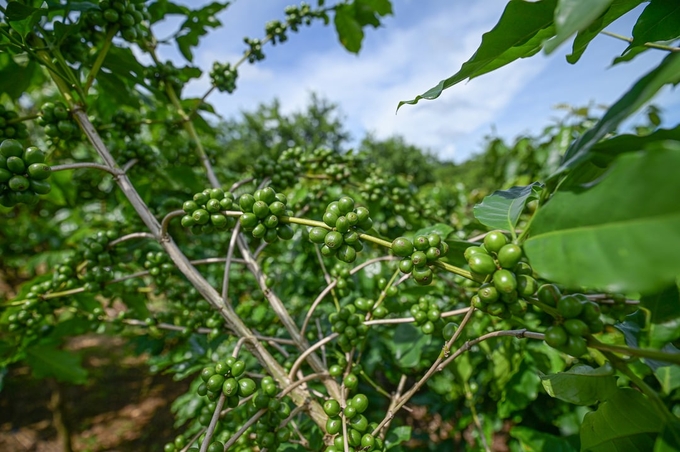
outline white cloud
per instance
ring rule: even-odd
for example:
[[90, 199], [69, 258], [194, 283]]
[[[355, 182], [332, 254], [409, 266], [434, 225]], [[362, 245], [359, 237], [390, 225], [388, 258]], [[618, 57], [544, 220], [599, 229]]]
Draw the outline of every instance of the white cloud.
[[[415, 145], [428, 148], [442, 157], [459, 161], [470, 155], [482, 136], [497, 123], [499, 131], [509, 138], [521, 132], [540, 130], [553, 116], [549, 107], [560, 102], [571, 102], [581, 106], [589, 100], [607, 101], [635, 80], [636, 75], [624, 70], [603, 72], [612, 53], [607, 49], [606, 56], [589, 49], [581, 64], [571, 67], [564, 62], [566, 47], [549, 58], [542, 55], [515, 62], [494, 72], [444, 91], [436, 101], [422, 101], [416, 106], [405, 105], [395, 116], [397, 101], [412, 98], [456, 72], [478, 47], [483, 33], [492, 29], [502, 12], [507, 0], [482, 0], [475, 2], [417, 2], [406, 0], [394, 0], [395, 16], [385, 21], [385, 26], [378, 30], [368, 30], [360, 56], [351, 55], [339, 46], [333, 27], [316, 26], [291, 36], [290, 43], [266, 49], [267, 59], [263, 62], [239, 67], [238, 89], [233, 95], [216, 94], [211, 100], [221, 115], [232, 116], [278, 97], [284, 112], [300, 110], [307, 104], [311, 91], [339, 104], [347, 125], [356, 140], [371, 132], [381, 139], [398, 133]], [[281, 17], [282, 6], [277, 2], [263, 0], [255, 15], [247, 14], [252, 5], [237, 1], [224, 16], [225, 27], [205, 40], [197, 52], [197, 63], [208, 72], [213, 61], [237, 61], [243, 48], [240, 36], [258, 36], [267, 18]], [[187, 91], [193, 95], [202, 95], [209, 86], [207, 74]]]
[[[492, 120], [511, 101], [513, 94], [543, 68], [542, 58], [516, 64], [495, 73], [445, 91], [436, 102], [423, 101], [418, 106], [405, 106], [395, 115], [397, 101], [411, 98], [456, 72], [478, 47], [482, 33], [489, 30], [498, 18], [504, 2], [494, 1], [498, 8], [490, 8], [490, 1], [463, 5], [455, 4], [436, 7], [415, 24], [406, 20], [390, 20], [383, 29], [368, 33], [360, 56], [350, 55], [336, 43], [322, 50], [286, 54], [286, 68], [282, 69], [276, 65], [244, 65], [239, 71], [239, 88], [233, 96], [218, 96], [213, 100], [220, 114], [231, 115], [242, 109], [252, 109], [259, 103], [279, 98], [284, 111], [300, 110], [307, 103], [310, 92], [314, 91], [339, 104], [356, 139], [369, 130], [381, 139], [396, 134], [403, 135], [409, 142], [428, 148], [446, 158], [454, 157], [458, 139]], [[200, 51], [199, 61], [203, 67], [208, 67], [211, 61], [236, 61], [237, 55], [227, 53], [214, 44], [209, 44]], [[267, 51], [272, 52], [287, 52], [286, 45]], [[206, 90], [208, 81], [204, 79], [196, 91]], [[330, 28], [315, 33], [334, 33]]]

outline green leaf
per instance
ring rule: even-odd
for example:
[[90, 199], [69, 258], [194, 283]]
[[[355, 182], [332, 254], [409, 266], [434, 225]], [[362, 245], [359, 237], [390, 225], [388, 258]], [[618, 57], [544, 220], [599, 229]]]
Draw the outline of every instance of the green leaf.
[[340, 5], [336, 8], [334, 20], [335, 27], [341, 44], [349, 51], [353, 53], [358, 53], [361, 48], [361, 44], [364, 36], [363, 30], [361, 25], [356, 18], [354, 9], [352, 5]]
[[81, 357], [71, 352], [60, 350], [51, 345], [38, 345], [26, 349], [26, 360], [36, 378], [54, 377], [59, 381], [76, 384], [84, 384], [87, 380], [88, 372], [80, 365]]
[[467, 264], [467, 261], [464, 256], [464, 253], [467, 248], [471, 246], [478, 246], [482, 244], [479, 242], [471, 242], [459, 240], [446, 240], [447, 244], [449, 245], [449, 249], [448, 253], [444, 257], [446, 258], [447, 262], [457, 266], [463, 266]]
[[438, 234], [442, 240], [446, 240], [453, 231], [454, 233], [454, 228], [449, 225], [442, 223], [437, 223], [433, 225], [419, 230], [414, 233], [414, 236], [424, 235], [425, 236], [434, 233]]
[[680, 142], [665, 142], [664, 147], [646, 152], [630, 153], [620, 156], [599, 183], [582, 187], [571, 192], [559, 191], [538, 211], [531, 225], [530, 237], [524, 244], [524, 250], [536, 272], [543, 278], [570, 287], [596, 288], [612, 292], [637, 292], [651, 294], [668, 287], [680, 273], [680, 264], [676, 250], [680, 249], [680, 205], [677, 201], [680, 185], [676, 170], [680, 165]]
[[391, 1], [389, 0], [356, 0], [356, 4], [362, 4], [369, 8], [377, 14], [381, 16], [389, 15], [393, 13]]
[[27, 65], [23, 66], [16, 63], [9, 53], [0, 53], [0, 93], [6, 93], [14, 100], [19, 98], [35, 80], [34, 80], [38, 67], [37, 63], [30, 61]]
[[7, 4], [5, 15], [9, 21], [20, 21], [29, 17], [39, 9], [17, 2], [19, 1], [12, 1]]
[[680, 448], [680, 426], [677, 422], [671, 425], [667, 425], [658, 437], [654, 445], [654, 452], [677, 452]]
[[192, 48], [198, 46], [201, 37], [208, 33], [208, 28], [218, 28], [222, 23], [214, 16], [229, 6], [230, 2], [213, 2], [200, 9], [191, 11], [186, 14], [187, 18], [180, 27], [176, 41], [179, 49], [183, 56], [189, 61], [193, 60]]
[[600, 404], [597, 410], [586, 414], [583, 420], [580, 434], [582, 451], [602, 452], [617, 451], [625, 452], [648, 451], [652, 449], [656, 435], [663, 429], [664, 424], [645, 396], [635, 390], [626, 388], [617, 390], [604, 402]]
[[612, 0], [591, 0], [587, 2], [580, 0], [559, 0], [558, 4], [555, 11], [554, 19], [556, 31], [556, 36], [545, 44], [544, 49], [547, 54], [551, 53], [561, 44], [568, 39], [574, 34], [589, 27], [599, 16], [607, 10], [612, 2]]
[[512, 413], [523, 409], [530, 405], [536, 398], [538, 394], [538, 389], [541, 381], [534, 368], [527, 365], [523, 364], [518, 372], [514, 374], [510, 380], [503, 386], [502, 397], [497, 406], [498, 415], [503, 419], [509, 418]]
[[483, 199], [482, 203], [475, 205], [474, 210], [474, 214], [476, 219], [486, 226], [492, 229], [499, 229], [513, 231], [527, 202], [538, 197], [543, 185], [537, 181], [532, 184], [527, 186], [514, 186], [507, 190], [502, 190], [496, 191]]
[[530, 452], [541, 452], [545, 451], [556, 452], [575, 452], [575, 450], [569, 442], [564, 438], [537, 431], [527, 427], [515, 426], [510, 431], [510, 436], [518, 440], [523, 451]]
[[[461, 69], [452, 76], [442, 81], [436, 86], [411, 100], [399, 102], [397, 110], [404, 104], [415, 104], [421, 99], [431, 100], [437, 98], [446, 89], [466, 79], [470, 79], [496, 69], [520, 58], [528, 57], [537, 53], [546, 39], [554, 35], [553, 14], [558, 0], [544, 0], [535, 2], [509, 1], [499, 21], [491, 31], [483, 35], [481, 45], [470, 59], [462, 65]], [[537, 35], [541, 39], [534, 39]]]
[[401, 324], [393, 330], [393, 338], [388, 345], [391, 350], [398, 365], [404, 368], [411, 368], [417, 366], [421, 357], [422, 350], [431, 340], [431, 336], [423, 335], [417, 328], [410, 324]]
[[633, 29], [633, 40], [627, 50], [651, 42], [671, 40], [680, 36], [680, 2], [673, 0], [652, 0], [640, 15]]
[[639, 304], [650, 311], [650, 323], [662, 323], [666, 321], [680, 318], [680, 294], [677, 285], [675, 283], [666, 289], [658, 293], [648, 296], [642, 297]]
[[650, 325], [649, 334], [649, 338], [650, 346], [659, 348], [672, 341], [674, 341], [680, 338], [680, 319], [675, 318], [661, 323], [654, 323]]
[[624, 153], [638, 151], [643, 149], [652, 144], [658, 143], [659, 141], [672, 140], [680, 141], [680, 124], [672, 129], [659, 129], [648, 135], [640, 135], [628, 134], [618, 135], [612, 138], [601, 141], [592, 147], [592, 157], [595, 163], [599, 165], [608, 164], [612, 158]]
[[646, 46], [639, 46], [633, 48], [629, 51], [623, 55], [616, 57], [612, 62], [612, 66], [621, 63], [628, 62], [632, 60], [639, 55], [652, 49]]
[[585, 133], [571, 145], [564, 155], [562, 164], [551, 178], [575, 166], [586, 158], [592, 147], [608, 134], [616, 129], [622, 121], [636, 111], [655, 95], [665, 84], [677, 84], [680, 80], [680, 52], [669, 55], [655, 68], [635, 83], [635, 85], [618, 100], [592, 128]]
[[158, 0], [149, 5], [148, 10], [151, 17], [150, 22], [153, 24], [165, 18], [169, 15], [189, 15], [190, 9], [166, 0]]
[[676, 365], [667, 366], [659, 367], [653, 372], [655, 376], [659, 382], [664, 393], [668, 395], [674, 390], [680, 386], [680, 366]]
[[617, 390], [616, 379], [610, 366], [604, 366], [596, 369], [586, 365], [572, 367], [570, 371], [547, 375], [539, 373], [544, 388], [549, 395], [569, 403], [588, 406], [604, 400]]
[[578, 61], [585, 51], [590, 42], [606, 27], [620, 17], [646, 0], [614, 0], [604, 14], [602, 14], [598, 20], [593, 21], [591, 25], [579, 32], [574, 40], [572, 48], [572, 53], [565, 58], [569, 63], [574, 64]]
[[389, 430], [389, 431], [385, 439], [385, 450], [391, 449], [406, 441], [410, 440], [411, 436], [411, 426], [400, 426]]

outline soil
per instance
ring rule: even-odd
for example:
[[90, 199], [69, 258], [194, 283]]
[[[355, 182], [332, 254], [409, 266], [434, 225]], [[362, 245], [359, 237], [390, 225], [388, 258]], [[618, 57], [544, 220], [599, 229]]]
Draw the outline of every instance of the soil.
[[[0, 394], [0, 452], [63, 452], [65, 448], [57, 432], [55, 415], [62, 414], [63, 423], [68, 427], [73, 451], [84, 452], [114, 451], [127, 452], [158, 451], [161, 445], [173, 439], [176, 434], [169, 404], [188, 389], [189, 381], [176, 382], [168, 375], [150, 375], [145, 356], [134, 356], [127, 352], [122, 339], [102, 336], [86, 336], [75, 338], [68, 348], [83, 351], [83, 364], [90, 376], [87, 385], [68, 385], [49, 380], [32, 378], [29, 367], [22, 366], [12, 367], [4, 379], [4, 385]], [[60, 409], [52, 410], [57, 405]]]

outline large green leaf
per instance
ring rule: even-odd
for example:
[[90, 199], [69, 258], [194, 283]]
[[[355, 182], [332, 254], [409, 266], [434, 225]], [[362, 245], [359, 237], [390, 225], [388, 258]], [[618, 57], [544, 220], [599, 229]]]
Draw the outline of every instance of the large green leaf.
[[640, 15], [633, 29], [633, 40], [628, 49], [651, 42], [671, 40], [680, 36], [680, 3], [676, 0], [652, 0]]
[[574, 64], [578, 61], [585, 51], [590, 42], [606, 27], [620, 17], [646, 0], [614, 0], [606, 11], [597, 20], [593, 21], [591, 25], [579, 32], [574, 40], [572, 48], [572, 53], [565, 58], [569, 63]]
[[677, 84], [680, 80], [680, 52], [669, 55], [655, 68], [635, 83], [633, 87], [620, 98], [591, 129], [585, 133], [570, 146], [564, 156], [562, 164], [553, 177], [575, 166], [586, 158], [592, 147], [608, 134], [616, 129], [622, 121], [636, 111], [655, 95], [665, 84]]
[[612, 393], [617, 390], [616, 379], [613, 375], [611, 367], [607, 366], [597, 368], [584, 365], [574, 367], [567, 371], [555, 374], [546, 375], [541, 373], [540, 377], [544, 388], [549, 395], [564, 401], [578, 405], [583, 405], [588, 406], [604, 400]]
[[482, 203], [475, 205], [474, 210], [475, 218], [483, 224], [493, 229], [500, 229], [514, 231], [515, 226], [527, 202], [537, 197], [544, 186], [540, 182], [536, 182], [527, 186], [516, 186], [509, 189], [496, 191], [483, 199]]
[[651, 450], [656, 436], [663, 429], [664, 424], [645, 396], [635, 390], [626, 388], [617, 390], [604, 402], [600, 404], [597, 410], [586, 414], [581, 427], [581, 450], [591, 452], [642, 452]]
[[38, 378], [49, 377], [53, 377], [60, 381], [75, 384], [84, 384], [87, 380], [87, 371], [80, 364], [81, 358], [76, 354], [58, 349], [51, 345], [37, 345], [26, 349], [26, 360], [28, 364], [32, 369], [34, 376]]
[[334, 22], [340, 43], [349, 51], [353, 53], [358, 53], [361, 48], [361, 44], [364, 36], [363, 30], [361, 25], [357, 20], [353, 5], [340, 5], [336, 8]]
[[509, 431], [511, 436], [519, 441], [523, 451], [530, 452], [541, 452], [545, 451], [556, 452], [575, 452], [574, 448], [565, 438], [556, 436], [550, 434], [537, 431], [527, 427], [515, 426]]
[[545, 52], [549, 54], [553, 52], [558, 46], [568, 39], [574, 34], [589, 27], [599, 16], [607, 10], [612, 2], [612, 0], [591, 0], [587, 2], [580, 0], [559, 0], [558, 4], [555, 10], [554, 20], [556, 31], [555, 37], [546, 43], [544, 47]]
[[390, 0], [355, 0], [350, 3], [340, 4], [336, 6], [335, 11], [334, 24], [341, 44], [349, 51], [357, 54], [360, 50], [364, 36], [363, 27], [369, 25], [375, 27], [379, 27], [381, 22], [379, 17], [392, 14], [392, 5]]
[[630, 153], [620, 156], [598, 184], [571, 191], [559, 191], [538, 211], [531, 225], [530, 238], [524, 243], [524, 250], [536, 272], [543, 278], [574, 288], [583, 287], [594, 288], [615, 292], [639, 292], [643, 294], [652, 294], [669, 286], [680, 273], [680, 261], [677, 257], [677, 251], [680, 247], [680, 204], [676, 196], [680, 191], [680, 180], [677, 176], [677, 170], [680, 166], [680, 142], [665, 142], [663, 147], [645, 152]]
[[[466, 79], [470, 79], [498, 68], [518, 59], [533, 55], [542, 47], [543, 41], [554, 35], [553, 14], [558, 0], [544, 0], [535, 2], [509, 1], [499, 21], [491, 31], [483, 35], [480, 46], [472, 57], [462, 65], [461, 69], [452, 76], [442, 81], [436, 86], [411, 100], [399, 102], [398, 108], [405, 104], [415, 104], [421, 99], [431, 100], [439, 97], [442, 91]], [[538, 34], [540, 39], [534, 39]]]

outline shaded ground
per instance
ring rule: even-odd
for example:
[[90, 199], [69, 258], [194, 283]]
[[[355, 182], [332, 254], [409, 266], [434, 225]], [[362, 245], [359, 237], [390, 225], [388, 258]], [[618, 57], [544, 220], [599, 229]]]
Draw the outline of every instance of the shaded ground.
[[131, 357], [126, 353], [122, 339], [97, 336], [75, 338], [70, 347], [84, 351], [83, 363], [90, 373], [89, 384], [84, 386], [62, 385], [45, 380], [37, 380], [30, 375], [30, 370], [26, 367], [11, 368], [0, 394], [0, 451], [7, 452], [60, 452], [64, 449], [59, 440], [51, 406], [57, 405], [59, 401], [55, 394], [60, 395], [64, 422], [71, 431], [73, 451], [92, 452], [102, 451], [141, 452], [159, 450], [159, 446], [175, 436], [172, 426], [173, 420], [168, 406], [176, 397], [186, 391], [189, 382], [176, 382], [166, 375], [150, 375], [143, 357]]

